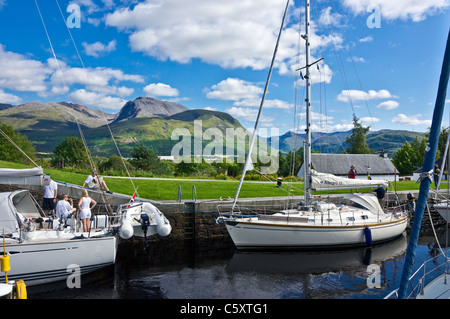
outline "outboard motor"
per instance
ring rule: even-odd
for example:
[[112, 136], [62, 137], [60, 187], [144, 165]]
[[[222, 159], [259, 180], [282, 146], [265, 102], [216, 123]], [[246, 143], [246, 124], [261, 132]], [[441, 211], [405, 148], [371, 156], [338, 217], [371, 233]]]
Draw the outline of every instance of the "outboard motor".
[[140, 217], [140, 221], [142, 229], [144, 233], [144, 241], [145, 249], [147, 252], [148, 248], [147, 233], [148, 228], [150, 225], [150, 219], [147, 213], [141, 213]]

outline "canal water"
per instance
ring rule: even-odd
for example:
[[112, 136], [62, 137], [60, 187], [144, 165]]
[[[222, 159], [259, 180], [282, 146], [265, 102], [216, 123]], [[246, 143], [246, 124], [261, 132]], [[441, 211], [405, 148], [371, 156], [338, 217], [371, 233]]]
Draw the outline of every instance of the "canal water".
[[[351, 249], [339, 251], [304, 252], [241, 252], [236, 250], [231, 242], [209, 242], [205, 244], [188, 245], [175, 247], [163, 242], [152, 247], [146, 253], [141, 245], [120, 246], [116, 265], [91, 275], [81, 277], [81, 287], [69, 289], [64, 281], [43, 287], [28, 287], [28, 299], [209, 299], [380, 299], [399, 286], [407, 247], [408, 234], [388, 243], [367, 248]], [[436, 256], [438, 249], [434, 235], [431, 231], [421, 236], [416, 254], [416, 268], [424, 261]], [[444, 227], [436, 232], [442, 247], [445, 247], [447, 233]]]

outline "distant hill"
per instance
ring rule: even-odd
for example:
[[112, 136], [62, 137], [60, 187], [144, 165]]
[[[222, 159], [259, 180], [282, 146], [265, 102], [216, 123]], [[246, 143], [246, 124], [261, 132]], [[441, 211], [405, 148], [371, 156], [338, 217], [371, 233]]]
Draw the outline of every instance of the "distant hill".
[[[392, 157], [398, 149], [402, 148], [406, 141], [410, 143], [414, 140], [416, 136], [421, 137], [425, 134], [424, 133], [401, 130], [390, 130], [387, 129], [383, 130], [369, 132], [366, 137], [366, 142], [370, 148], [376, 152], [383, 150], [388, 153], [388, 157]], [[342, 153], [347, 146], [346, 141], [346, 137], [350, 135], [352, 130], [342, 132], [322, 133], [318, 132], [312, 134], [312, 150], [323, 153]], [[292, 132], [288, 132], [280, 136], [271, 138], [268, 142], [272, 139], [277, 138], [279, 139], [279, 147], [282, 152], [288, 152], [292, 150], [297, 149], [303, 146], [303, 141], [305, 138], [305, 134], [297, 134]]]
[[0, 110], [3, 110], [9, 108], [14, 106], [10, 104], [6, 104], [0, 103]]
[[[192, 151], [194, 143], [194, 121], [201, 121], [203, 131], [209, 128], [217, 128], [225, 135], [227, 128], [232, 128], [241, 135], [249, 134], [236, 119], [227, 113], [200, 109], [191, 109], [179, 104], [146, 97], [140, 97], [132, 101], [127, 102], [117, 114], [111, 114], [91, 109], [80, 104], [73, 104], [65, 102], [51, 102], [47, 103], [31, 102], [18, 105], [0, 104], [0, 121], [11, 125], [29, 138], [35, 146], [37, 151], [43, 153], [51, 153], [56, 145], [67, 136], [79, 136], [78, 123], [82, 129], [93, 155], [105, 156], [118, 155], [106, 124], [108, 123], [123, 156], [128, 157], [136, 142], [142, 142], [153, 147], [160, 155], [171, 155], [171, 151], [174, 145], [178, 143], [179, 139], [172, 140], [172, 135], [176, 129], [183, 128], [188, 130], [191, 137]], [[391, 158], [397, 150], [402, 147], [405, 141], [412, 142], [415, 137], [424, 135], [421, 133], [399, 130], [381, 130], [367, 134], [367, 143], [371, 149], [377, 152], [384, 149]], [[312, 148], [316, 151], [323, 153], [342, 153], [346, 146], [345, 141], [352, 131], [327, 133], [315, 132], [312, 135]], [[272, 146], [273, 139], [278, 139], [280, 151], [285, 152], [300, 148], [303, 144], [305, 134], [296, 134], [292, 132], [288, 132], [281, 136], [260, 139]], [[213, 141], [205, 139], [202, 143], [203, 148]], [[221, 154], [228, 154], [224, 145]]]

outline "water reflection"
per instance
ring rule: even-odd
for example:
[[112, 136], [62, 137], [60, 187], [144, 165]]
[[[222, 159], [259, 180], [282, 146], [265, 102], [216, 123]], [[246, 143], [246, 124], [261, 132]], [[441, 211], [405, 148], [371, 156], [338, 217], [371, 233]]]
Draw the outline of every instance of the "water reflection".
[[[163, 298], [178, 299], [248, 298], [257, 299], [364, 298], [382, 298], [399, 284], [407, 245], [406, 235], [392, 242], [371, 247], [339, 251], [305, 252], [244, 252], [236, 251], [231, 242], [210, 242], [195, 246], [166, 243], [153, 246], [147, 254], [140, 245], [133, 244], [128, 247], [122, 247], [112, 274], [102, 279], [85, 284], [84, 276], [81, 289], [58, 288], [39, 294], [28, 293], [31, 298], [68, 298], [159, 299]], [[416, 264], [431, 257], [437, 248], [434, 236], [423, 236], [416, 253]], [[368, 272], [368, 265], [379, 265], [380, 272], [381, 288], [369, 288], [367, 284]], [[445, 236], [440, 242], [449, 240]]]

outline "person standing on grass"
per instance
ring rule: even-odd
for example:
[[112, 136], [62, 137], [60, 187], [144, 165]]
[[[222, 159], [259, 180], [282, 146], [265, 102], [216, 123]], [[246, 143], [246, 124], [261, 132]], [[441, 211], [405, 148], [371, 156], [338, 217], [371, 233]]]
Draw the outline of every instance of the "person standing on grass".
[[97, 203], [96, 202], [96, 201], [89, 197], [87, 190], [83, 190], [82, 193], [82, 197], [79, 202], [78, 205], [79, 210], [80, 218], [82, 222], [84, 232], [89, 232], [91, 215], [91, 209], [95, 207]]

